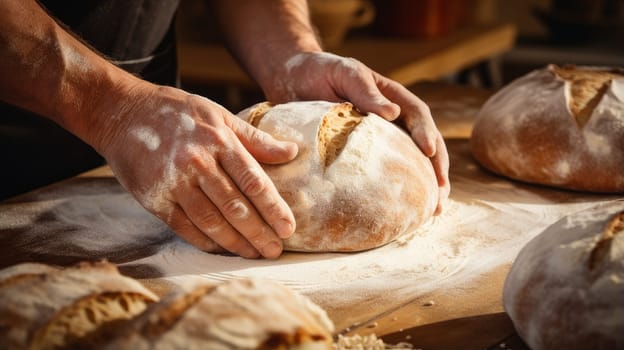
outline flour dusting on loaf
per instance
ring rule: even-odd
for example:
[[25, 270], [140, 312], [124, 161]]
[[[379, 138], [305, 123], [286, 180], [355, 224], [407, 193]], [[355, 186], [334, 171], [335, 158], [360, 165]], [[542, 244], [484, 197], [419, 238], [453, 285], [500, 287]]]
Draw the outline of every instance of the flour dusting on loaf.
[[568, 216], [553, 224], [527, 244], [519, 253], [505, 281], [503, 297], [505, 309], [511, 318], [518, 333], [532, 349], [620, 349], [624, 347], [624, 254], [624, 201], [619, 200]]
[[418, 227], [431, 217], [437, 202], [437, 183], [431, 162], [422, 153], [408, 135], [393, 124], [374, 114], [364, 115], [355, 110], [351, 104], [320, 101], [294, 102], [272, 106], [267, 112], [264, 104], [250, 107], [238, 115], [245, 120], [258, 120], [258, 109], [263, 110], [262, 117], [256, 126], [278, 139], [291, 141], [298, 144], [299, 152], [295, 160], [283, 165], [262, 165], [293, 212], [298, 225], [294, 235], [285, 242], [285, 249], [301, 251], [355, 251], [373, 248], [387, 243], [401, 234]]
[[519, 78], [502, 89], [488, 100], [480, 110], [471, 137], [472, 152], [478, 162], [490, 170], [517, 180], [569, 189], [600, 192], [624, 192], [624, 70], [590, 67], [562, 66], [550, 65]]
[[623, 75], [608, 71], [586, 70], [578, 69], [573, 66], [565, 66], [561, 67], [552, 65], [552, 72], [562, 79], [568, 84], [567, 95], [570, 111], [581, 128], [585, 125], [592, 115], [594, 110], [604, 95], [607, 91], [612, 80], [624, 78]]
[[141, 313], [151, 303], [157, 301], [158, 297], [135, 280], [120, 275], [113, 264], [103, 263], [84, 263], [74, 267], [61, 269], [38, 264], [29, 264], [17, 265], [3, 271], [0, 286], [0, 343], [10, 348], [54, 349], [72, 347], [78, 339], [89, 335], [108, 323], [131, 318]]
[[217, 285], [193, 284], [174, 290], [158, 304], [154, 304], [140, 316], [130, 322], [111, 329], [111, 336], [103, 339], [107, 342], [105, 349], [285, 349], [329, 349], [332, 342], [333, 325], [323, 310], [307, 298], [275, 282], [257, 279], [243, 279], [237, 280], [225, 281]]

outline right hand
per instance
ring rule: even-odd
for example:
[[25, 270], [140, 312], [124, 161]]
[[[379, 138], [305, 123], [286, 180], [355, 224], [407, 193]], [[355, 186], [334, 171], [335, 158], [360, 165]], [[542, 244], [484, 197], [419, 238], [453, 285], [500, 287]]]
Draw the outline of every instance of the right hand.
[[296, 144], [279, 141], [246, 123], [219, 105], [205, 98], [173, 88], [156, 86], [146, 83], [130, 90], [128, 102], [117, 101], [107, 108], [109, 120], [103, 130], [93, 131], [96, 148], [107, 160], [121, 184], [147, 209], [165, 222], [181, 237], [204, 251], [213, 252], [227, 251], [248, 258], [255, 258], [261, 255], [267, 258], [277, 258], [283, 250], [282, 240], [294, 233], [295, 221], [292, 212], [258, 162], [277, 164], [292, 160], [297, 154]]

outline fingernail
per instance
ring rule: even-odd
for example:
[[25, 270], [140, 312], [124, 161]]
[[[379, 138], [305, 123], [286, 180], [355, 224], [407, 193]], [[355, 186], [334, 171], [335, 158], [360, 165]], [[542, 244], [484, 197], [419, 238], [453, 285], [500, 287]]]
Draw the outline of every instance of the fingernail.
[[274, 227], [273, 227], [277, 234], [280, 238], [285, 239], [290, 237], [294, 231], [294, 227], [291, 221], [283, 219], [275, 223]]
[[274, 242], [270, 242], [270, 243], [263, 247], [262, 250], [262, 255], [266, 258], [270, 259], [277, 258], [281, 253], [281, 247], [278, 243]]

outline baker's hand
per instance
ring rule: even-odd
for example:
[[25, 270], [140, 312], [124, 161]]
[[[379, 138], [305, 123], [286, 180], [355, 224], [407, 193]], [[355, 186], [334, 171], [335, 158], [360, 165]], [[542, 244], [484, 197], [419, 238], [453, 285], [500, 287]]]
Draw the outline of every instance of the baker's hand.
[[282, 250], [282, 238], [287, 238], [294, 232], [295, 224], [293, 214], [257, 161], [271, 164], [286, 162], [296, 157], [297, 149], [295, 144], [275, 140], [270, 135], [250, 126], [217, 104], [205, 98], [168, 87], [158, 87], [147, 83], [134, 90], [127, 102], [110, 103], [110, 125], [100, 132], [97, 147], [107, 160], [122, 185], [134, 195], [142, 205], [165, 222], [180, 236], [202, 250], [216, 252], [225, 250], [247, 258], [255, 258], [260, 254], [267, 258], [277, 258]]
[[375, 113], [390, 121], [401, 117], [412, 137], [424, 154], [430, 158], [436, 174], [439, 190], [439, 198], [436, 214], [441, 212], [443, 204], [448, 197], [450, 190], [450, 184], [448, 176], [449, 162], [447, 150], [442, 136], [436, 126], [427, 105], [402, 85], [375, 72], [357, 60], [338, 56], [324, 52], [309, 52], [296, 54], [287, 61], [284, 74], [277, 78], [272, 86], [264, 89], [269, 100], [277, 103], [295, 100], [307, 100], [350, 101], [361, 111]]

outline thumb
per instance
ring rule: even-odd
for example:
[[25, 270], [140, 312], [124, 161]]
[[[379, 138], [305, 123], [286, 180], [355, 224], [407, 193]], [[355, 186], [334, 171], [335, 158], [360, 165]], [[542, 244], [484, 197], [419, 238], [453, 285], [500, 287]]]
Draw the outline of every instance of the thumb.
[[275, 164], [284, 163], [294, 159], [298, 152], [297, 144], [292, 142], [278, 140], [269, 134], [252, 126], [239, 118], [232, 118], [230, 127], [246, 149], [255, 159], [262, 163]]
[[376, 88], [368, 90], [349, 99], [361, 112], [370, 112], [378, 115], [387, 120], [392, 121], [398, 117], [400, 113], [400, 107], [396, 104], [391, 102], [384, 96]]

